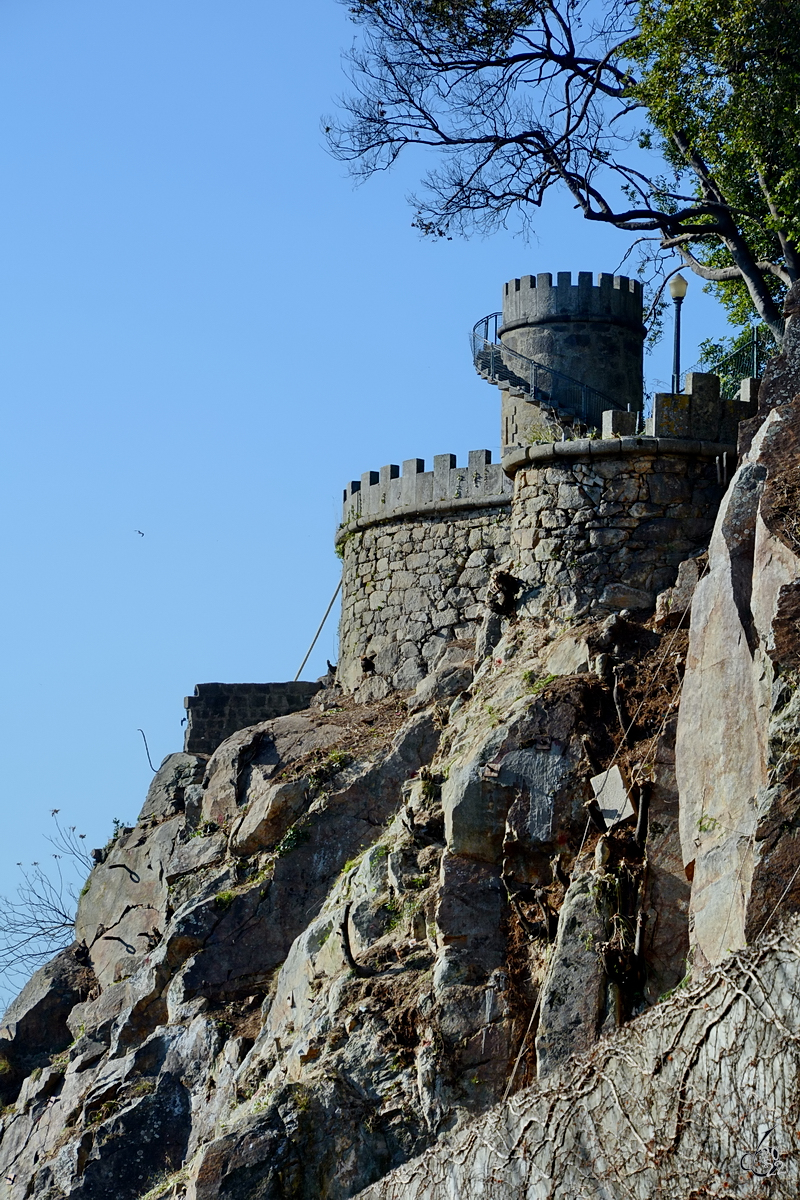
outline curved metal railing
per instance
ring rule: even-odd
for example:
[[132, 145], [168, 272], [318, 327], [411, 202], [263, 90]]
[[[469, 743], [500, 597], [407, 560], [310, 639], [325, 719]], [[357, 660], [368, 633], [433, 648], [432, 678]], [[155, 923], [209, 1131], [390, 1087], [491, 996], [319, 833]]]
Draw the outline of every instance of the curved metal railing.
[[537, 403], [570, 413], [588, 426], [600, 427], [602, 423], [602, 411], [610, 409], [620, 410], [626, 407], [595, 389], [523, 355], [504, 345], [499, 339], [498, 331], [502, 321], [502, 312], [494, 312], [475, 323], [471, 336], [473, 360], [479, 373], [489, 380], [506, 381], [524, 391]]

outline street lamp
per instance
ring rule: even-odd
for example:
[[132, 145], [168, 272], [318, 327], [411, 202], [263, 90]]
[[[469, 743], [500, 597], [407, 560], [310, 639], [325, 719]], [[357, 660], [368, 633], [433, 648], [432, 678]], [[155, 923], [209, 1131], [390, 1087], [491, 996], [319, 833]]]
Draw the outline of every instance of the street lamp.
[[680, 322], [681, 306], [688, 287], [688, 282], [681, 274], [677, 274], [669, 281], [669, 290], [675, 306], [673, 371], [672, 380], [672, 394], [678, 393], [680, 389]]

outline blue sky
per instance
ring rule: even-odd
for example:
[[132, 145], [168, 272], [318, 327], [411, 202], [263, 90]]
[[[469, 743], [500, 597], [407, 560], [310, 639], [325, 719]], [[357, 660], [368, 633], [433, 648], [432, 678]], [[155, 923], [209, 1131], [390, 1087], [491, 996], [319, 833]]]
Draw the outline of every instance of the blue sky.
[[[3, 839], [0, 848], [0, 892], [14, 891], [17, 861], [43, 857], [52, 807], [96, 845], [106, 841], [114, 818], [135, 819], [151, 776], [137, 728], [145, 729], [155, 761], [182, 745], [183, 698], [199, 682], [292, 679], [339, 578], [332, 546], [344, 482], [387, 462], [498, 445], [497, 393], [473, 373], [466, 336], [475, 320], [498, 307], [504, 280], [535, 271], [616, 270], [627, 246], [624, 235], [583, 224], [566, 198], [552, 198], [529, 241], [505, 232], [487, 240], [422, 242], [405, 199], [425, 165], [422, 156], [356, 190], [324, 149], [318, 122], [346, 87], [340, 56], [355, 33], [336, 0], [301, 0], [293, 6], [254, 0], [5, 0], [0, 9], [0, 372], [2, 393], [3, 645]], [[701, 338], [727, 332], [723, 315], [694, 279], [684, 306], [687, 364]], [[333, 620], [303, 675], [314, 679], [337, 654]], [[669, 378], [668, 345], [647, 365], [650, 375]]]

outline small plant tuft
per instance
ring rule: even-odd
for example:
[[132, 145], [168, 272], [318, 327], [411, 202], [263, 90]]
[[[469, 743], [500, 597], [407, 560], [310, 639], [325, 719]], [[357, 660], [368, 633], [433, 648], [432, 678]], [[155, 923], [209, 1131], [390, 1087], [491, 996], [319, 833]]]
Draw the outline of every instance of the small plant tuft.
[[539, 695], [558, 677], [552, 673], [539, 678], [533, 670], [527, 670], [522, 673], [522, 681], [530, 695]]

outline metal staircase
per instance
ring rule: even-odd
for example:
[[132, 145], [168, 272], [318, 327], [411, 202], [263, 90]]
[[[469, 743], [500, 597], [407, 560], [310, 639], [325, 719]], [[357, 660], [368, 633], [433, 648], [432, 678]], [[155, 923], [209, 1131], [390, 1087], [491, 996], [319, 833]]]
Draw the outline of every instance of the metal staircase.
[[498, 329], [502, 321], [502, 312], [494, 312], [475, 323], [471, 337], [473, 359], [477, 372], [489, 382], [527, 396], [529, 400], [546, 409], [552, 409], [555, 419], [572, 423], [576, 420], [589, 428], [601, 428], [602, 412], [609, 409], [622, 410], [625, 406], [595, 389], [506, 347], [499, 339]]

